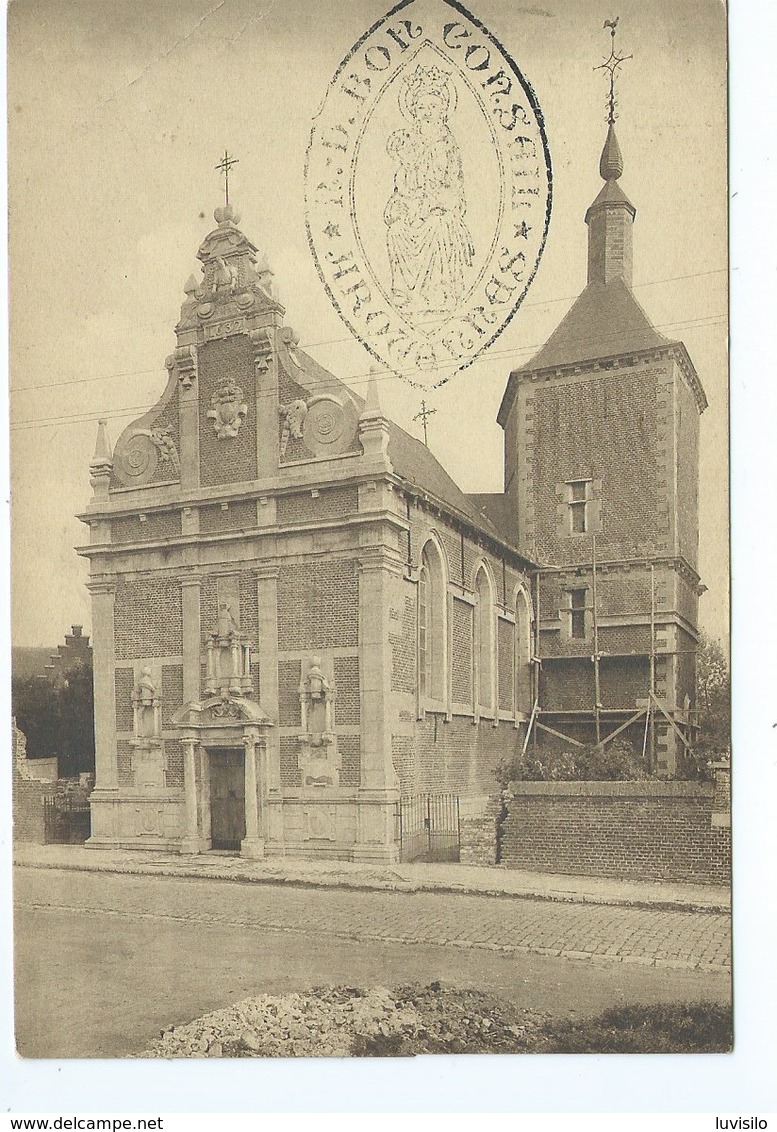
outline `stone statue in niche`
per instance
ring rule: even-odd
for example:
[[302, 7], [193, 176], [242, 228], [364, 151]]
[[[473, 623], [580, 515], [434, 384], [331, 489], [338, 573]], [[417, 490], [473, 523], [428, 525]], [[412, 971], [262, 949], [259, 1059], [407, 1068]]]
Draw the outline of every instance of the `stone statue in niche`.
[[333, 718], [334, 692], [330, 678], [325, 671], [320, 657], [314, 656], [303, 668], [303, 677], [300, 684], [301, 723], [299, 763], [303, 778], [303, 785], [307, 787], [335, 787], [339, 785], [340, 764]]
[[298, 399], [279, 407], [279, 414], [282, 424], [280, 444], [280, 454], [283, 459], [285, 455], [289, 439], [293, 438], [299, 440], [303, 439], [303, 429], [305, 418], [307, 414], [307, 402], [302, 399]]
[[253, 688], [250, 666], [251, 646], [246, 636], [242, 633], [229, 603], [221, 602], [218, 609], [216, 631], [208, 636], [207, 645], [205, 694], [226, 696], [230, 693], [250, 696]]
[[228, 380], [221, 383], [217, 391], [211, 398], [211, 407], [207, 412], [207, 418], [212, 420], [215, 432], [218, 439], [234, 438], [238, 436], [241, 425], [248, 412], [248, 404], [242, 400], [244, 391], [233, 381]]
[[141, 669], [139, 677], [131, 695], [134, 717], [134, 734], [136, 738], [158, 738], [161, 734], [161, 702], [152, 678], [151, 667], [145, 666]]

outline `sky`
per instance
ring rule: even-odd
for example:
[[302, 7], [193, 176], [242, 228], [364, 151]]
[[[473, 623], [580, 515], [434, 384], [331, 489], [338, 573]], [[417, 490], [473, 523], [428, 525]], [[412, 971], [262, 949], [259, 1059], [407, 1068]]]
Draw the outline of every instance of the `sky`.
[[[303, 167], [310, 126], [334, 70], [359, 37], [388, 7], [370, 0], [166, 0], [129, 4], [121, 0], [13, 0], [9, 10], [9, 157], [13, 639], [17, 645], [55, 645], [74, 622], [90, 628], [86, 562], [73, 549], [87, 541], [87, 529], [75, 517], [90, 500], [89, 469], [99, 416], [107, 417], [111, 441], [161, 395], [186, 279], [198, 269], [196, 252], [223, 192], [215, 166], [226, 148], [238, 158], [229, 185], [245, 233], [269, 258], [288, 323], [316, 359], [361, 392], [373, 360], [339, 320], [315, 271], [304, 226]], [[700, 572], [708, 591], [700, 602], [700, 623], [714, 638], [728, 639], [728, 598], [726, 69], [724, 8], [714, 0], [651, 3], [623, 0], [618, 5], [620, 51], [632, 57], [621, 70], [617, 131], [626, 167], [620, 183], [637, 209], [634, 233], [634, 292], [661, 333], [687, 346], [711, 403], [701, 419]], [[537, 275], [516, 318], [483, 357], [425, 400], [437, 410], [429, 423], [429, 446], [466, 491], [501, 491], [503, 449], [496, 415], [510, 369], [527, 361], [545, 341], [585, 284], [587, 230], [582, 217], [601, 187], [597, 166], [606, 131], [606, 82], [594, 68], [608, 55], [610, 39], [602, 24], [615, 13], [597, 0], [542, 0], [524, 8], [506, 0], [472, 0], [476, 15], [505, 46], [535, 90], [545, 119], [553, 169], [553, 208], [547, 244]], [[419, 393], [394, 377], [379, 382], [387, 414], [420, 437]]]

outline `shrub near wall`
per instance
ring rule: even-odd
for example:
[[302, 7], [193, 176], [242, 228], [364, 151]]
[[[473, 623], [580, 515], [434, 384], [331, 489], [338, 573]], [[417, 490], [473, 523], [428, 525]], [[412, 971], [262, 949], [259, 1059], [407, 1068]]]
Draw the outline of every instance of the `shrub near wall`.
[[504, 795], [504, 814], [500, 824], [499, 861], [508, 867], [550, 872], [657, 881], [664, 880], [716, 884], [730, 883], [731, 853], [730, 829], [713, 826], [714, 786], [706, 783], [669, 781], [601, 782], [521, 782], [511, 783]]

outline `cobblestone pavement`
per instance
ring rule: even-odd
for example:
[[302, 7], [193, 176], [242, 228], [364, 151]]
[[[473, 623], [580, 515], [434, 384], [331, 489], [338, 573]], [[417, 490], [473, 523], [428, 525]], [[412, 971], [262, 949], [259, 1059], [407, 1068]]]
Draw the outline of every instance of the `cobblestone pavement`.
[[730, 917], [726, 914], [549, 902], [518, 899], [508, 901], [475, 895], [268, 888], [225, 881], [113, 876], [109, 885], [99, 874], [78, 874], [46, 870], [45, 899], [36, 894], [34, 871], [18, 868], [15, 895], [20, 908], [45, 908], [192, 924], [223, 925], [328, 939], [443, 945], [513, 954], [520, 953], [691, 970], [724, 972], [730, 969]]

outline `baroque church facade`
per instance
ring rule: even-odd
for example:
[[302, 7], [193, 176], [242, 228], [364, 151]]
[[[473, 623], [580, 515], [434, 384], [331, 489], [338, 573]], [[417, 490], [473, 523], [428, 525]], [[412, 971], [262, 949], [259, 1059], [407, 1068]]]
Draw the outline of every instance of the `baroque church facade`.
[[537, 357], [510, 375], [498, 419], [505, 432], [505, 491], [488, 495], [465, 495], [422, 443], [385, 418], [374, 379], [364, 400], [304, 352], [274, 293], [272, 274], [226, 204], [198, 251], [203, 278], [188, 281], [164, 392], [156, 406], [125, 429], [112, 450], [102, 421], [91, 467], [92, 500], [81, 518], [88, 526], [93, 625], [96, 752], [91, 845], [200, 852], [222, 847], [250, 857], [290, 854], [393, 861], [399, 856], [398, 801], [429, 793], [478, 797], [496, 790], [495, 768], [531, 743], [591, 744], [619, 731], [637, 742], [649, 729], [656, 772], [671, 777], [692, 737], [698, 579], [696, 571], [698, 423], [705, 397], [684, 347], [657, 334], [631, 292], [631, 226], [636, 212], [618, 185], [623, 161], [611, 126], [599, 168], [605, 185], [589, 211], [589, 281], [585, 290]]

